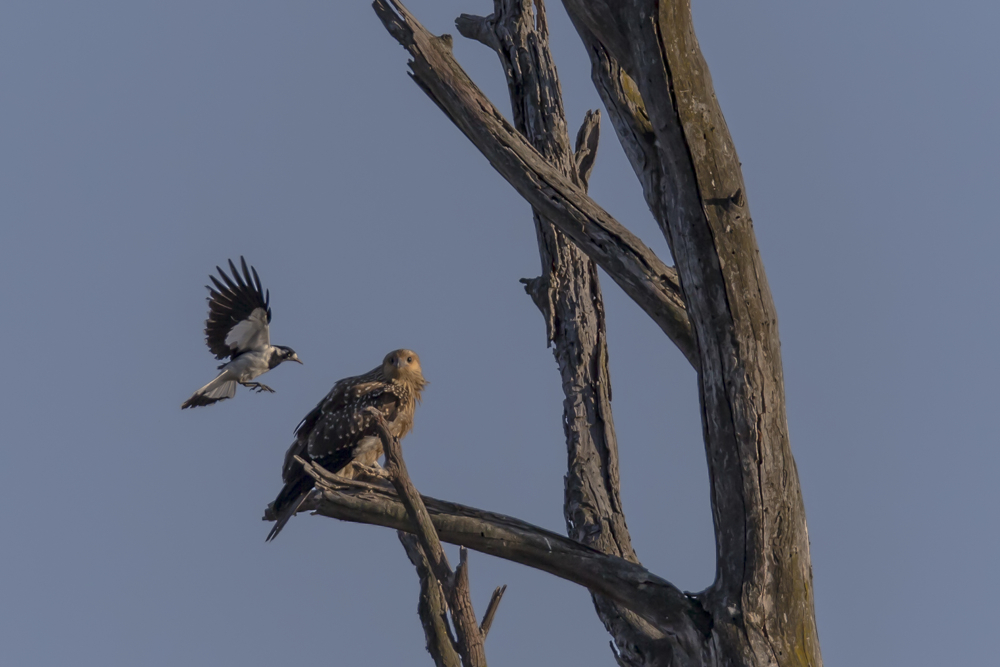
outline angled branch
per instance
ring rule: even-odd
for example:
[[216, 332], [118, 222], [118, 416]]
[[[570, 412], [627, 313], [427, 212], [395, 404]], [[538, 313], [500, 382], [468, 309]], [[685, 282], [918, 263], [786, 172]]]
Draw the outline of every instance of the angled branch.
[[447, 604], [440, 583], [434, 575], [417, 538], [411, 534], [397, 530], [397, 535], [405, 550], [410, 561], [416, 568], [420, 582], [420, 596], [418, 604], [418, 612], [425, 634], [427, 649], [437, 667], [461, 667], [461, 658], [454, 648], [455, 644], [447, 618]]
[[398, 441], [389, 431], [380, 412], [370, 407], [365, 410], [380, 419], [375, 424], [382, 442], [386, 465], [385, 469], [408, 513], [417, 528], [416, 534], [427, 557], [434, 574], [446, 588], [452, 586], [453, 573], [423, 502], [409, 477], [401, 453]]
[[676, 272], [665, 264], [639, 239], [593, 201], [576, 183], [551, 164], [518, 133], [467, 76], [452, 56], [450, 45], [432, 35], [396, 0], [376, 0], [373, 6], [388, 31], [413, 57], [410, 66], [413, 78], [484, 155], [495, 169], [533, 206], [602, 268], [660, 327], [693, 365], [697, 364], [696, 348]]
[[575, 147], [574, 160], [578, 175], [585, 188], [595, 163], [599, 139], [601, 114], [599, 110], [590, 110], [586, 115], [577, 135]]
[[[565, 480], [564, 512], [569, 536], [603, 552], [637, 562], [620, 501], [617, 441], [614, 426], [603, 298], [595, 265], [538, 210], [533, 211], [542, 270], [540, 278], [521, 281], [545, 319], [547, 336], [560, 372], [564, 394], [563, 423], [569, 460]], [[543, 0], [494, 0], [494, 10], [488, 19], [472, 21], [462, 16], [455, 22], [461, 33], [493, 46], [506, 77], [515, 128], [553, 166], [586, 191], [599, 143], [600, 112], [589, 111], [577, 134], [575, 150], [571, 148], [558, 73], [549, 47], [547, 23]], [[646, 667], [649, 657], [662, 651], [664, 634], [626, 608], [594, 593], [593, 600], [599, 617], [615, 641], [620, 659], [632, 667]], [[492, 36], [483, 38], [483, 30], [492, 30]]]
[[[686, 595], [670, 583], [637, 564], [601, 552], [555, 533], [515, 518], [425, 496], [419, 496], [440, 540], [541, 570], [585, 587], [625, 606], [667, 634], [700, 638], [708, 632], [712, 621], [704, 612], [697, 598]], [[312, 462], [303, 462], [304, 468], [316, 481], [316, 490], [305, 509], [311, 509], [320, 515], [342, 520], [381, 526], [416, 534], [419, 530], [394, 490], [373, 485], [342, 484], [337, 478]]]
[[471, 602], [468, 580], [466, 551], [462, 549], [460, 566], [455, 573], [451, 570], [436, 531], [420, 495], [410, 480], [398, 439], [391, 433], [382, 413], [370, 406], [365, 410], [376, 418], [376, 429], [382, 443], [386, 461], [385, 469], [403, 504], [410, 520], [416, 527], [416, 533], [431, 570], [444, 589], [455, 628], [457, 650], [461, 656], [464, 667], [487, 667], [483, 639]]
[[456, 26], [460, 34], [467, 38], [477, 41], [494, 50], [499, 49], [499, 44], [496, 38], [494, 30], [494, 15], [485, 17], [467, 14], [462, 14], [456, 20]]
[[665, 177], [659, 161], [654, 133], [641, 96], [635, 83], [592, 32], [574, 13], [569, 13], [591, 60], [591, 79], [607, 110], [613, 127], [636, 176], [640, 181], [646, 202], [657, 221], [664, 220], [666, 215], [662, 198], [658, 195], [663, 190]]
[[506, 584], [496, 588], [493, 592], [482, 621], [480, 625], [480, 630], [485, 640], [492, 625], [493, 620], [502, 598], [507, 588]]
[[472, 605], [468, 571], [468, 551], [464, 546], [460, 548], [459, 563], [455, 571], [453, 589], [449, 596], [450, 609], [452, 618], [458, 637], [460, 652], [463, 658], [463, 664], [467, 667], [478, 665], [485, 667], [486, 663], [484, 647], [485, 636], [481, 631]]

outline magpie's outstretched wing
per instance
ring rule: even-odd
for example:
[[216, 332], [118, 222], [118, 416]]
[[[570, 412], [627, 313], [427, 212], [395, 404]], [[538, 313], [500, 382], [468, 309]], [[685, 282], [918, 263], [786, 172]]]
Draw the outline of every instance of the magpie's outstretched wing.
[[236, 356], [249, 350], [259, 350], [270, 346], [269, 325], [271, 318], [271, 310], [269, 306], [269, 291], [264, 290], [256, 270], [248, 265], [241, 255], [242, 276], [233, 262], [229, 260], [232, 277], [220, 268], [216, 267], [222, 282], [213, 275], [209, 276], [215, 287], [205, 286], [209, 291], [209, 315], [205, 329], [207, 344], [211, 352], [219, 359]]

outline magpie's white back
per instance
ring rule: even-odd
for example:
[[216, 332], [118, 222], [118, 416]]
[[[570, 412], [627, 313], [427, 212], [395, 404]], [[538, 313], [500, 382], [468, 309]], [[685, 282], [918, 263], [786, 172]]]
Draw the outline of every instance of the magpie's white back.
[[233, 262], [229, 260], [232, 277], [217, 266], [221, 281], [210, 273], [210, 278], [215, 287], [205, 286], [209, 291], [209, 313], [205, 330], [207, 346], [217, 359], [230, 361], [221, 365], [217, 377], [194, 393], [181, 407], [185, 408], [208, 405], [234, 396], [237, 383], [259, 392], [274, 390], [264, 384], [251, 381], [285, 361], [301, 362], [292, 348], [270, 344], [269, 326], [272, 314], [269, 304], [269, 291], [264, 290], [255, 268], [249, 266], [241, 255], [242, 275]]

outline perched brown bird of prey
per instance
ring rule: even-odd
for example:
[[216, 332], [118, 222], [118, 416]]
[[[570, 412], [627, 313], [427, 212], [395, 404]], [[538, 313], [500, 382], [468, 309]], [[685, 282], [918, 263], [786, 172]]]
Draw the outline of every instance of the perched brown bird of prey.
[[411, 429], [416, 405], [426, 384], [417, 354], [410, 350], [401, 349], [389, 353], [380, 365], [367, 373], [338, 381], [324, 399], [300, 422], [295, 432], [296, 438], [285, 455], [282, 477], [285, 485], [269, 509], [277, 521], [265, 541], [273, 540], [297, 510], [302, 501], [313, 487], [313, 479], [293, 457], [297, 456], [315, 462], [324, 468], [345, 477], [353, 478], [357, 472], [375, 467], [383, 452], [381, 441], [374, 429], [375, 417], [365, 409], [372, 406], [383, 414], [393, 435], [401, 440]]
[[270, 344], [269, 329], [272, 314], [269, 304], [269, 291], [264, 290], [255, 268], [249, 267], [241, 255], [242, 276], [233, 262], [229, 260], [232, 277], [220, 268], [216, 267], [221, 279], [209, 275], [215, 287], [205, 286], [209, 291], [209, 314], [205, 330], [207, 346], [219, 360], [230, 358], [228, 362], [218, 367], [221, 372], [210, 382], [195, 392], [181, 407], [186, 408], [209, 405], [234, 396], [237, 383], [255, 390], [273, 392], [270, 387], [252, 380], [285, 361], [302, 362], [292, 348]]

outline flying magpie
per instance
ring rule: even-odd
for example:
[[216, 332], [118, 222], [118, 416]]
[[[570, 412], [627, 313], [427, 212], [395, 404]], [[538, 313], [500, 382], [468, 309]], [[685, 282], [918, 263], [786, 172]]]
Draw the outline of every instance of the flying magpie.
[[269, 329], [272, 314], [269, 304], [269, 292], [264, 290], [256, 270], [248, 265], [241, 255], [242, 276], [230, 258], [231, 278], [222, 268], [216, 267], [222, 281], [210, 274], [210, 278], [215, 287], [205, 286], [209, 291], [209, 314], [205, 330], [207, 344], [211, 352], [220, 360], [230, 358], [228, 362], [218, 366], [221, 371], [216, 378], [193, 394], [181, 407], [185, 408], [208, 405], [234, 396], [237, 383], [259, 392], [275, 392], [270, 387], [252, 380], [285, 361], [302, 363], [292, 348], [270, 344]]

